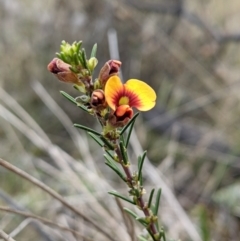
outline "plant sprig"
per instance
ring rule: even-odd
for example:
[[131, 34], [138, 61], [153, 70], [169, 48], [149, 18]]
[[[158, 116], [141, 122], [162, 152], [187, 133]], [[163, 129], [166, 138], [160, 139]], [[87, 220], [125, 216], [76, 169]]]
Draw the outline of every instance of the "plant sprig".
[[[138, 158], [138, 169], [132, 172], [132, 164], [128, 154], [129, 150], [129, 143], [135, 123], [139, 113], [134, 114], [133, 107], [139, 110], [149, 110], [154, 107], [156, 99], [156, 93], [152, 88], [142, 81], [131, 79], [124, 84], [120, 81], [119, 73], [121, 62], [117, 60], [111, 60], [107, 61], [100, 71], [97, 78], [94, 81], [92, 76], [98, 61], [96, 60], [97, 45], [93, 46], [89, 60], [85, 50], [82, 46], [82, 41], [72, 43], [72, 45], [63, 41], [60, 48], [60, 53], [56, 54], [59, 59], [55, 59], [48, 65], [48, 69], [60, 80], [68, 83], [72, 83], [75, 89], [84, 94], [75, 98], [61, 90], [61, 93], [64, 97], [87, 113], [95, 117], [101, 125], [102, 131], [98, 132], [93, 129], [80, 124], [74, 124], [74, 127], [86, 132], [104, 151], [105, 164], [116, 173], [120, 180], [127, 184], [129, 197], [115, 191], [108, 191], [109, 194], [121, 199], [136, 207], [142, 211], [142, 215], [138, 215], [129, 209], [124, 207], [124, 210], [147, 230], [152, 241], [166, 241], [165, 234], [162, 228], [159, 231], [158, 215], [161, 193], [161, 189], [158, 189], [154, 199], [155, 188], [152, 190], [147, 201], [145, 201], [144, 196], [146, 192], [143, 185], [143, 178], [144, 162], [146, 158], [147, 151], [144, 151]], [[140, 239], [145, 241], [150, 239], [141, 235]]]

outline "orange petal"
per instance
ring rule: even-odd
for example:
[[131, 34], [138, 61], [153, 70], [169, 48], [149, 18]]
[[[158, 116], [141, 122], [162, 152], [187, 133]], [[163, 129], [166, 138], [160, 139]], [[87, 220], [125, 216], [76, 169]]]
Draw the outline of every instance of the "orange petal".
[[117, 76], [111, 76], [107, 81], [105, 87], [105, 97], [107, 102], [111, 109], [116, 110], [116, 106], [118, 106], [118, 102], [120, 97], [123, 96], [124, 91], [124, 87], [119, 77]]
[[124, 84], [125, 88], [125, 92], [126, 94], [129, 98], [129, 106], [134, 107], [141, 111], [146, 111], [151, 109], [155, 106], [156, 102], [156, 94], [155, 92], [149, 85], [142, 81], [135, 79], [130, 79]]
[[115, 113], [115, 114], [117, 117], [121, 117], [125, 115], [125, 117], [128, 116], [126, 117], [132, 118], [133, 114], [133, 111], [131, 107], [127, 105], [121, 105], [117, 107]]

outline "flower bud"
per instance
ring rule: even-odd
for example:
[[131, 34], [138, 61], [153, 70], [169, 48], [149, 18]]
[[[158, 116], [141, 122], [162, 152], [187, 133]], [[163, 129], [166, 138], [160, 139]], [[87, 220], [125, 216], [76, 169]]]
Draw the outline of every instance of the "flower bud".
[[106, 62], [100, 71], [99, 76], [98, 78], [100, 82], [102, 87], [104, 88], [105, 85], [110, 76], [114, 75], [118, 75], [121, 66], [121, 62], [117, 60], [110, 60]]
[[93, 108], [102, 109], [106, 107], [105, 95], [103, 91], [104, 90], [98, 89], [96, 90], [94, 90], [91, 97], [91, 102], [90, 100], [91, 105]]
[[93, 71], [97, 65], [98, 61], [95, 57], [91, 57], [88, 61], [88, 66], [91, 72], [93, 72]]
[[59, 80], [64, 82], [71, 83], [79, 84], [80, 81], [79, 80], [77, 74], [73, 73], [70, 69], [71, 65], [68, 64], [64, 62], [60, 59], [56, 58], [54, 58], [48, 65], [47, 67], [49, 71], [55, 75]]

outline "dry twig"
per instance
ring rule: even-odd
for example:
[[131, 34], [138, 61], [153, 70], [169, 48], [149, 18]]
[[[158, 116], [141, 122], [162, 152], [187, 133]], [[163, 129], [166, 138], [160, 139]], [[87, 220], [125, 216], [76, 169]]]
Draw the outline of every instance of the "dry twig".
[[60, 202], [66, 207], [78, 215], [86, 221], [92, 225], [99, 231], [103, 234], [110, 240], [114, 240], [111, 236], [98, 225], [96, 224], [86, 216], [83, 214], [77, 209], [64, 200], [65, 199], [61, 196], [55, 191], [48, 186], [43, 183], [30, 175], [22, 170], [14, 166], [8, 162], [0, 158], [0, 165], [9, 170], [22, 177], [40, 188], [51, 196], [56, 199]]
[[2, 240], [9, 241], [16, 241], [12, 238], [2, 230], [0, 230], [0, 237], [4, 239]]
[[34, 219], [39, 221], [43, 223], [48, 225], [53, 226], [62, 230], [67, 231], [73, 233], [73, 234], [78, 236], [84, 238], [84, 240], [92, 241], [93, 240], [86, 237], [80, 233], [74, 230], [64, 226], [56, 223], [45, 218], [39, 217], [41, 216], [34, 215], [30, 213], [25, 212], [12, 209], [8, 207], [0, 206], [0, 210], [3, 211], [12, 213], [20, 215], [25, 217], [28, 218]]

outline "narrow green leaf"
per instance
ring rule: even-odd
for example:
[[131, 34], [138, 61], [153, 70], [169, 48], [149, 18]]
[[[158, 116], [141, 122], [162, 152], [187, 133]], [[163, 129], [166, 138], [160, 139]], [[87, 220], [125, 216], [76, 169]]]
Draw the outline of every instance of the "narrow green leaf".
[[113, 155], [109, 150], [105, 150], [106, 152], [112, 159], [113, 160], [115, 161], [115, 159]]
[[91, 53], [91, 57], [96, 57], [97, 48], [97, 44], [95, 43], [93, 46]]
[[80, 62], [78, 58], [78, 53], [75, 52], [73, 55], [73, 58], [75, 65], [79, 65]]
[[80, 41], [75, 45], [77, 46], [76, 51], [77, 55], [78, 54], [82, 44], [82, 41]]
[[200, 229], [201, 235], [203, 241], [210, 241], [211, 239], [211, 235], [210, 230], [211, 232], [210, 225], [208, 214], [206, 208], [203, 206], [199, 206], [199, 212], [198, 216], [200, 220], [199, 219], [200, 223], [199, 225]]
[[160, 237], [164, 238], [163, 239], [163, 241], [166, 241], [166, 238], [165, 233], [163, 229], [164, 228], [161, 228], [160, 233]]
[[129, 161], [128, 163], [128, 158], [127, 151], [125, 147], [123, 142], [121, 140], [119, 143], [120, 145], [120, 149], [123, 160], [123, 163], [126, 165], [128, 165]]
[[139, 178], [140, 187], [141, 186], [143, 186], [143, 180], [142, 173]]
[[126, 130], [127, 130], [130, 125], [132, 125], [133, 122], [135, 122], [135, 120], [139, 114], [138, 112], [137, 112], [128, 123], [125, 127], [124, 125], [124, 128], [121, 130], [120, 135], [123, 135]]
[[145, 226], [149, 224], [149, 222], [147, 222], [145, 217], [139, 217], [135, 219], [140, 222], [140, 223], [145, 225]]
[[115, 160], [110, 156], [107, 155], [109, 154], [105, 154], [103, 155], [107, 162], [111, 164], [112, 166], [116, 167], [116, 170], [117, 168], [120, 172], [120, 170], [116, 164]]
[[84, 66], [83, 61], [84, 63], [82, 55], [82, 51], [80, 50], [77, 57], [78, 57], [79, 61], [80, 62], [82, 66]]
[[56, 55], [60, 60], [61, 58], [61, 54], [57, 52]]
[[125, 145], [127, 149], [130, 139], [131, 135], [134, 125], [134, 124], [139, 113], [136, 113], [134, 117], [133, 116], [134, 120], [133, 119], [132, 123], [129, 127], [129, 128], [126, 139], [126, 144]]
[[[141, 186], [143, 185], [143, 181], [142, 172], [140, 172], [138, 171], [138, 180]], [[141, 163], [142, 157], [143, 156], [138, 156], [138, 169], [139, 171]]]
[[73, 46], [76, 44], [76, 41], [74, 41], [70, 49], [69, 48], [70, 54], [70, 56], [73, 56], [74, 52]]
[[159, 187], [156, 197], [155, 206], [153, 214], [156, 216], [157, 216], [158, 212], [160, 199], [161, 195], [161, 190]]
[[149, 241], [146, 239], [142, 236], [138, 236], [139, 240], [142, 241]]
[[120, 142], [121, 140], [125, 147], [125, 144], [124, 135], [120, 135]]
[[126, 180], [124, 176], [123, 176], [121, 172], [118, 172], [117, 168], [116, 170], [115, 167], [110, 164], [111, 163], [105, 162], [105, 164], [113, 170], [125, 183], [126, 181]]
[[77, 105], [77, 103], [75, 99], [76, 98], [74, 98], [70, 95], [63, 91], [60, 91], [61, 94], [67, 99], [73, 103]]
[[84, 47], [82, 50], [82, 63], [85, 68], [88, 69], [87, 58], [86, 53]]
[[57, 53], [57, 56], [66, 63], [70, 62], [68, 60], [68, 59], [63, 52], [59, 52], [61, 53]]
[[106, 154], [104, 154], [104, 157], [106, 160], [105, 164], [109, 166], [112, 170], [116, 172], [123, 181], [126, 182], [126, 179], [124, 175], [120, 170], [117, 165], [116, 165], [114, 160], [113, 160]]
[[75, 73], [78, 74], [80, 72], [76, 69], [75, 65], [74, 67], [69, 67], [70, 70]]
[[107, 147], [111, 150], [114, 150], [114, 146], [105, 138], [106, 137], [100, 136], [101, 141], [102, 140], [106, 147]]
[[129, 209], [125, 207], [123, 208], [124, 210], [125, 211], [129, 214], [135, 219], [138, 218], [138, 215]]
[[126, 197], [125, 197], [118, 193], [114, 191], [109, 191], [108, 193], [111, 195], [115, 196], [124, 200], [134, 205], [136, 204], [131, 200]]
[[90, 132], [87, 132], [90, 136], [91, 137], [102, 147], [104, 147], [104, 144], [98, 136]]
[[142, 169], [143, 165], [146, 155], [147, 151], [144, 151], [143, 155], [138, 159], [138, 181], [140, 181], [140, 185], [142, 185]]
[[[81, 88], [79, 85], [75, 84], [74, 83], [73, 88], [80, 92], [84, 92], [81, 90], [83, 89], [82, 85]], [[77, 102], [77, 98], [81, 98], [81, 96], [77, 97], [75, 99]], [[89, 99], [91, 98], [89, 97], [88, 97]]]
[[155, 190], [156, 189], [152, 189], [149, 197], [148, 204], [148, 208], [151, 208], [152, 200]]
[[77, 102], [77, 106], [80, 108], [84, 111], [90, 114], [91, 114], [90, 110], [80, 103]]
[[159, 224], [158, 219], [155, 223], [157, 229], [159, 232]]
[[74, 124], [74, 127], [84, 130], [88, 132], [90, 132], [98, 136], [101, 136], [101, 134], [94, 130], [88, 127], [78, 124]]

